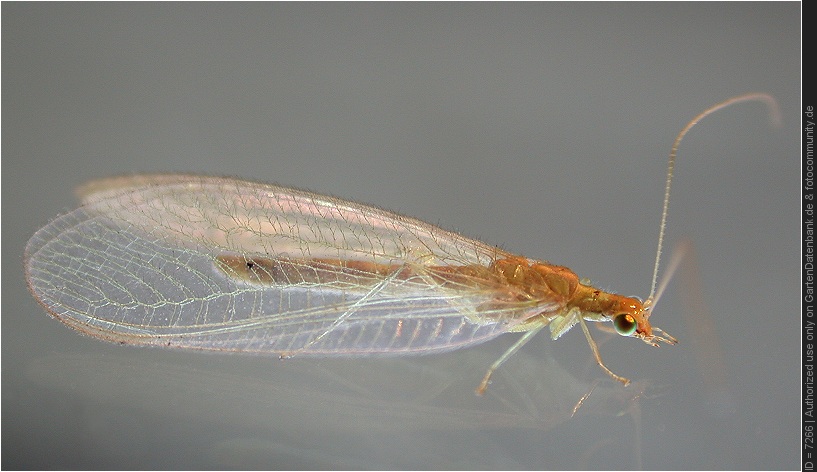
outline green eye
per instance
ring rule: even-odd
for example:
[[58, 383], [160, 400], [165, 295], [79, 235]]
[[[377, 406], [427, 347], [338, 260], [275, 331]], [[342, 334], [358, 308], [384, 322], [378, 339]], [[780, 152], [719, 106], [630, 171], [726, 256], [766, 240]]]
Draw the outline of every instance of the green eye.
[[630, 336], [636, 331], [637, 327], [637, 323], [631, 315], [627, 314], [619, 314], [614, 317], [613, 322], [614, 327], [617, 333], [623, 336]]

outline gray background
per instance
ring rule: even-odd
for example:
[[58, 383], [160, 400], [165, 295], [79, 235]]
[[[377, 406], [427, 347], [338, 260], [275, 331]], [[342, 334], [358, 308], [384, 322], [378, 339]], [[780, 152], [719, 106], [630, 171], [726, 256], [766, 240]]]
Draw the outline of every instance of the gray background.
[[[705, 3], [387, 4], [2, 4], [3, 207], [2, 398], [2, 467], [163, 468], [587, 468], [798, 469], [798, 251], [799, 3]], [[682, 144], [668, 230], [668, 248], [687, 236], [697, 245], [703, 296], [687, 289], [678, 276], [652, 319], [682, 342], [658, 349], [593, 330], [609, 367], [640, 382], [647, 394], [613, 385], [595, 365], [578, 328], [554, 342], [542, 334], [502, 368], [484, 399], [472, 394], [483, 372], [518, 336], [513, 334], [459, 352], [426, 358], [386, 360], [281, 360], [121, 347], [82, 337], [49, 318], [26, 290], [21, 260], [26, 238], [56, 215], [75, 206], [72, 189], [88, 179], [123, 173], [173, 171], [232, 175], [302, 187], [392, 209], [532, 257], [563, 264], [607, 289], [646, 297], [652, 268], [668, 150], [678, 130], [697, 113], [720, 100], [749, 91], [767, 91], [779, 99], [786, 121], [782, 130], [770, 127], [762, 104], [744, 104], [708, 117]], [[705, 329], [683, 301], [703, 301], [712, 315]], [[597, 378], [599, 385], [573, 420], [569, 410]], [[720, 356], [723, 372], [705, 367]]]

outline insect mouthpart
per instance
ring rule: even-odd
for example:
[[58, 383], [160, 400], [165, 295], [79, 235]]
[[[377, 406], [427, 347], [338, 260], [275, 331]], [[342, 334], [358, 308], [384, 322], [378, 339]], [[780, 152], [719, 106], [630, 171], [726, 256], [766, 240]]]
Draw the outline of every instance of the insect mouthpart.
[[678, 340], [664, 331], [657, 327], [652, 326], [651, 329], [655, 331], [663, 334], [663, 336], [654, 334], [647, 334], [643, 332], [636, 332], [633, 336], [639, 338], [646, 343], [652, 346], [657, 347], [661, 345], [658, 343], [665, 343], [670, 345], [674, 345], [678, 343]]

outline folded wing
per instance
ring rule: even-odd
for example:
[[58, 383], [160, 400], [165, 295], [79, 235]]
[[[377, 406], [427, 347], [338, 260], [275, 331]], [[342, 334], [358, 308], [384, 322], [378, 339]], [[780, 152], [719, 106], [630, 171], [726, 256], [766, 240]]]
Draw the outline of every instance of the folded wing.
[[[93, 182], [83, 190], [84, 206], [51, 222], [32, 237], [26, 249], [26, 268], [30, 289], [53, 316], [83, 332], [115, 342], [292, 355], [396, 355], [451, 350], [490, 339], [548, 307], [496, 303], [508, 290], [482, 269], [506, 252], [416, 220], [364, 205], [287, 188], [230, 179], [189, 176], [140, 176]], [[451, 273], [441, 270], [446, 267], [478, 268]]]

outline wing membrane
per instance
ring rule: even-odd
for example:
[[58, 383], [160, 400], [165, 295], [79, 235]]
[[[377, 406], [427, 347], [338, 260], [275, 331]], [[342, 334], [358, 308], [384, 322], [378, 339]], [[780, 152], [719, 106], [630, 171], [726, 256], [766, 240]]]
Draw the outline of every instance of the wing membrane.
[[[498, 305], [494, 302], [504, 295], [494, 282], [474, 276], [459, 277], [456, 283], [440, 284], [424, 274], [436, 267], [451, 265], [486, 265], [505, 253], [476, 241], [380, 209], [291, 189], [228, 179], [185, 176], [142, 176], [95, 182], [85, 189], [84, 206], [55, 220], [32, 236], [26, 251], [27, 275], [32, 292], [55, 317], [86, 333], [113, 341], [208, 349], [302, 355], [395, 355], [450, 350], [490, 339], [534, 314], [547, 310], [548, 306]], [[307, 260], [329, 258], [398, 267], [410, 267], [414, 276], [405, 278], [383, 276], [377, 285], [344, 286], [315, 279], [309, 284], [251, 283], [219, 268], [218, 258], [225, 254], [279, 260]]]

